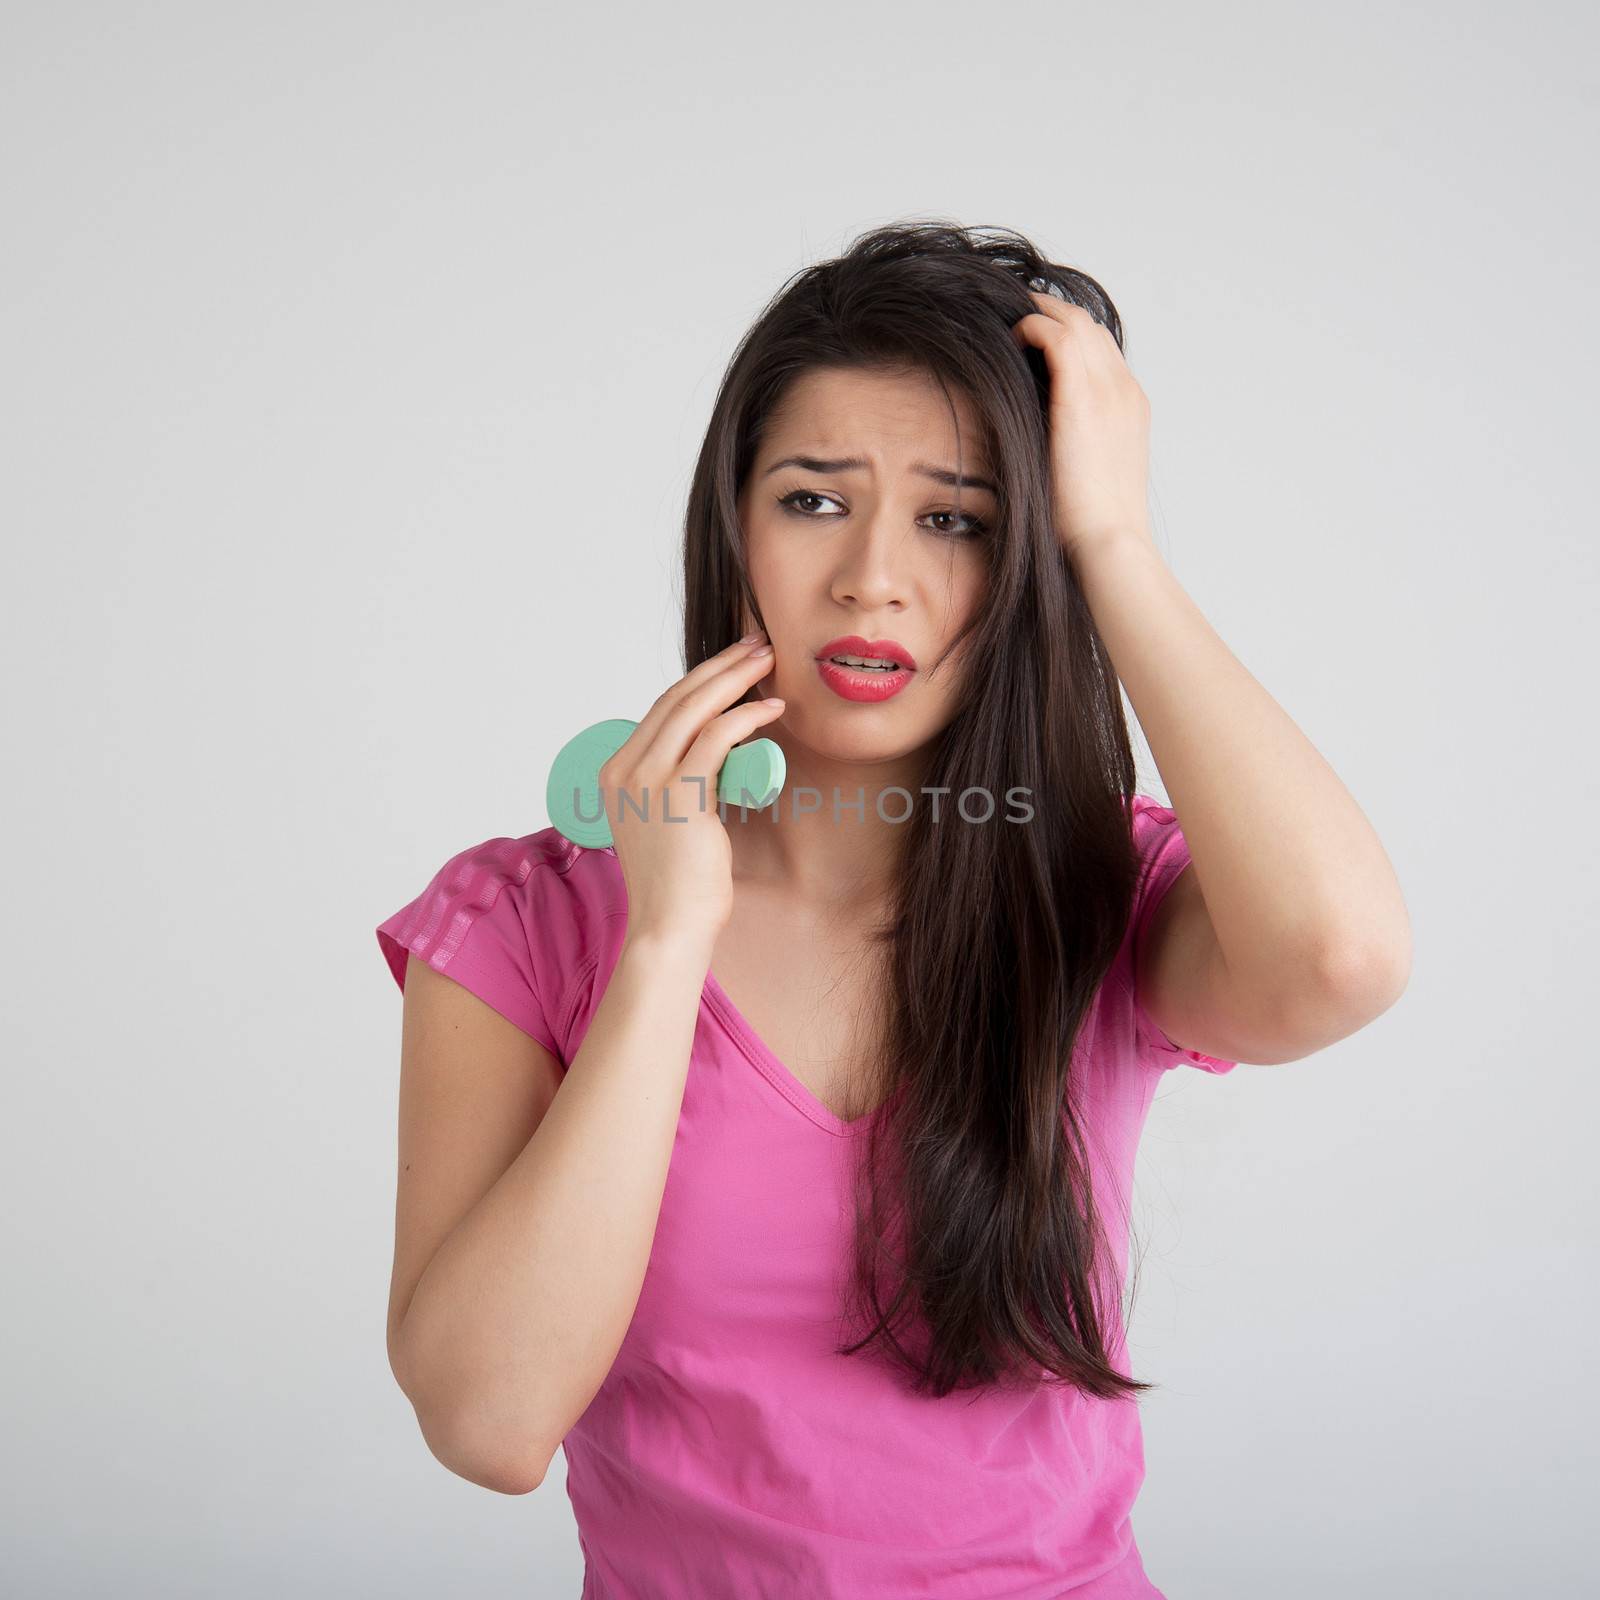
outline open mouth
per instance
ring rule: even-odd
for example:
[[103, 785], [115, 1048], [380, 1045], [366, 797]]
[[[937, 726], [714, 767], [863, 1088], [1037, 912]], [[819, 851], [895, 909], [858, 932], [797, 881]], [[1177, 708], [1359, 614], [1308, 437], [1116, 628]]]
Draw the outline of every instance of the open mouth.
[[824, 684], [842, 700], [871, 704], [884, 702], [901, 693], [913, 679], [916, 668], [909, 651], [893, 639], [867, 640], [857, 636], [844, 636], [828, 642], [816, 655], [816, 669]]
[[875, 658], [840, 655], [832, 655], [824, 658], [838, 665], [858, 670], [881, 672], [890, 672], [900, 670], [906, 670], [904, 664], [897, 661], [881, 658]]
[[866, 639], [856, 634], [833, 638], [818, 649], [817, 661], [827, 662], [849, 670], [871, 674], [916, 671], [914, 656], [899, 641], [892, 639]]

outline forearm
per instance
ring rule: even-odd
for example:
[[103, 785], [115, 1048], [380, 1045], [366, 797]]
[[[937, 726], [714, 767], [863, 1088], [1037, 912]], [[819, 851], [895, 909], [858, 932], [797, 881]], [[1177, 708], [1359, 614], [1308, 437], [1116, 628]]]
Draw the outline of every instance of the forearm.
[[1226, 646], [1145, 536], [1105, 544], [1073, 560], [1085, 595], [1178, 815], [1213, 927], [1230, 973], [1264, 993], [1292, 992], [1312, 981], [1382, 1006], [1403, 983], [1410, 959], [1409, 921], [1399, 884], [1380, 840], [1345, 786], [1299, 728]]
[[401, 1330], [409, 1395], [430, 1446], [448, 1465], [474, 1481], [531, 1487], [607, 1376], [633, 1316], [650, 1254], [678, 1122], [709, 949], [702, 941], [660, 938], [626, 942], [585, 1039], [537, 1130], [512, 1165], [443, 1243], [421, 1278]]

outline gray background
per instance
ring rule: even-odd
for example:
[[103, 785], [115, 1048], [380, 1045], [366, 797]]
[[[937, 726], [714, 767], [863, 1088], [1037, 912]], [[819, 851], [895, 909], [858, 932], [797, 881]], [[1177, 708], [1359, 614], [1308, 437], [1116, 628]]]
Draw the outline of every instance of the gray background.
[[1577, 1595], [1594, 1579], [1594, 1151], [1595, 759], [1584, 725], [1594, 682], [1595, 22], [1580, 6], [696, 7], [617, 13], [500, 5], [29, 6], [0, 13], [0, 368], [4, 368], [6, 1049], [3, 1588], [14, 1595], [577, 1594], [581, 1562], [559, 1462], [534, 1496], [499, 1497], [435, 1463], [385, 1362], [400, 1006], [372, 930], [468, 843], [540, 828], [547, 759], [574, 728], [641, 709], [679, 673], [677, 539], [691, 462], [732, 344], [783, 278], [879, 222], [934, 215], [1017, 227], [1109, 287], [1153, 411], [1153, 503], [1159, 547], [1223, 637], [1332, 763], [1379, 830], [1408, 892], [1417, 951], [1411, 989], [1376, 1025], [1305, 1062], [1166, 1080], [1144, 1142], [1136, 1221], [1145, 1243], [1133, 1355], [1161, 1388], [1145, 1402], [1148, 1481], [1133, 1521], [1152, 1577], [1173, 1599]]

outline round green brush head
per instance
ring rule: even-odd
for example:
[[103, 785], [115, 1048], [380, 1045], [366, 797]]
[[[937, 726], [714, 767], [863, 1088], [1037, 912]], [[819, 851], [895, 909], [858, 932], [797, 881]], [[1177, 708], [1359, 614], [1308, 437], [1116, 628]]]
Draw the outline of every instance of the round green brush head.
[[[586, 848], [603, 848], [613, 842], [609, 816], [601, 805], [599, 772], [604, 763], [622, 746], [638, 724], [629, 719], [609, 719], [584, 728], [561, 748], [552, 764], [547, 782], [546, 803], [551, 824], [568, 840]], [[762, 738], [731, 749], [718, 776], [718, 800], [728, 805], [763, 809], [779, 796], [787, 773], [782, 748], [771, 739]], [[629, 795], [628, 805], [641, 809], [658, 806], [660, 795]], [[615, 794], [606, 796], [606, 804], [614, 811], [619, 802]]]

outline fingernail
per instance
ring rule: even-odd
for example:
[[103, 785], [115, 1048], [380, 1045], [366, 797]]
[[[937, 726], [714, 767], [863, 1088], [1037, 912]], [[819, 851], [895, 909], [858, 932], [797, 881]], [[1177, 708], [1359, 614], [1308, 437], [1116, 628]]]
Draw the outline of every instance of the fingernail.
[[763, 630], [757, 629], [741, 637], [739, 642], [744, 643], [751, 643], [760, 638]]

